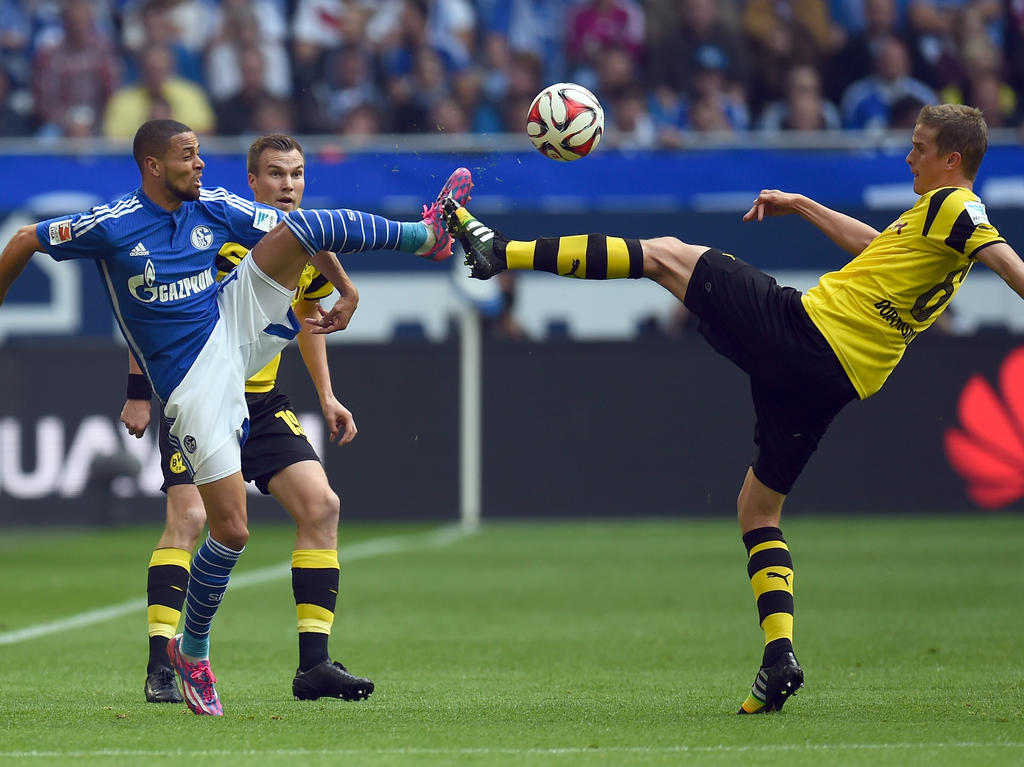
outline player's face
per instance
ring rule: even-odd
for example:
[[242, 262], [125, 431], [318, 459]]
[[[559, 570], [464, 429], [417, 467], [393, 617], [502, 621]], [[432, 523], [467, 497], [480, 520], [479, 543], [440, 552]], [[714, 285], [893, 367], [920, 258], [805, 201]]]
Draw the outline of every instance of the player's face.
[[166, 189], [175, 197], [183, 201], [193, 201], [199, 198], [202, 172], [205, 165], [199, 154], [199, 140], [193, 132], [179, 134], [171, 138], [169, 147], [163, 159], [163, 179]]
[[305, 184], [304, 167], [304, 156], [296, 149], [285, 151], [268, 149], [261, 154], [258, 161], [257, 174], [249, 173], [249, 183], [256, 201], [275, 207], [285, 212], [295, 210], [300, 206]]
[[920, 195], [951, 183], [948, 164], [951, 154], [939, 155], [935, 139], [936, 129], [919, 124], [915, 126], [912, 138], [912, 147], [906, 158], [908, 164], [914, 177], [914, 192]]

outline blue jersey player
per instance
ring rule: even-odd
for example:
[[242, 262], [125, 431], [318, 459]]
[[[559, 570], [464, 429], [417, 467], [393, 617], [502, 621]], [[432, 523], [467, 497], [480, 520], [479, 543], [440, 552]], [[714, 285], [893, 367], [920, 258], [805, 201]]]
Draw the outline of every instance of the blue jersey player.
[[[242, 476], [263, 494], [273, 496], [296, 522], [295, 546], [291, 554], [291, 582], [296, 610], [299, 658], [291, 689], [298, 700], [315, 700], [326, 697], [357, 701], [373, 693], [373, 681], [353, 674], [340, 662], [332, 660], [328, 647], [340, 595], [340, 566], [338, 544], [340, 502], [311, 443], [297, 420], [289, 397], [277, 384], [281, 354], [245, 383], [250, 431], [241, 451]], [[155, 704], [184, 702], [167, 653], [167, 643], [176, 633], [185, 601], [191, 560], [206, 525], [206, 514], [199, 491], [192, 482], [179, 452], [171, 447], [166, 421], [156, 424], [166, 504], [166, 523], [149, 561], [146, 578], [148, 655], [144, 692], [146, 700]], [[286, 212], [300, 208], [305, 188], [305, 158], [300, 143], [286, 134], [269, 134], [256, 139], [247, 152], [248, 183], [255, 200]], [[358, 432], [352, 413], [334, 397], [324, 335], [314, 335], [307, 324], [295, 339], [316, 390], [331, 442], [342, 445], [352, 441]], [[150, 425], [152, 393], [148, 382], [131, 357], [126, 402], [120, 417], [130, 433], [140, 438]], [[309, 264], [304, 270], [291, 306], [299, 319], [318, 317], [319, 302], [331, 294], [333, 286]], [[227, 243], [217, 256], [218, 277], [227, 276], [250, 250], [236, 243]], [[342, 293], [354, 313], [359, 299], [355, 284]]]
[[[401, 250], [439, 261], [451, 255], [451, 240], [441, 221], [440, 201], [449, 197], [464, 203], [473, 184], [468, 170], [456, 170], [418, 222], [403, 223], [352, 210], [298, 210], [284, 213], [219, 189], [203, 189], [199, 140], [189, 127], [170, 119], [145, 122], [136, 133], [132, 150], [141, 174], [141, 187], [122, 198], [84, 213], [51, 219], [20, 228], [0, 254], [0, 301], [36, 251], [45, 251], [57, 260], [84, 259], [95, 261], [113, 311], [131, 351], [163, 405], [172, 441], [182, 454], [206, 507], [210, 533], [193, 558], [185, 604], [184, 631], [168, 642], [168, 654], [182, 683], [186, 703], [194, 713], [219, 716], [223, 713], [209, 661], [209, 630], [234, 566], [248, 539], [245, 486], [240, 469], [240, 448], [249, 427], [244, 382], [269, 362], [299, 330], [290, 305], [304, 267], [310, 261], [334, 285], [344, 284], [344, 275], [334, 254], [378, 249]], [[229, 240], [253, 249], [224, 281], [215, 282], [215, 257]], [[340, 329], [348, 315], [337, 305], [309, 321], [320, 334]]]

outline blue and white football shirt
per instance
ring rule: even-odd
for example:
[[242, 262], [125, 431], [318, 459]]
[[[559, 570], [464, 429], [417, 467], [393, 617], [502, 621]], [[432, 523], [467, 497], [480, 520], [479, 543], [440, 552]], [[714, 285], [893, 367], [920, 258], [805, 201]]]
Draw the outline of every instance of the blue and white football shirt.
[[118, 200], [92, 208], [89, 212], [51, 219], [37, 224], [37, 235], [44, 248], [55, 260], [94, 259], [108, 294], [115, 317], [135, 357], [148, 376], [159, 398], [164, 401], [183, 379], [219, 318], [215, 260], [220, 248], [230, 240], [251, 247], [277, 224], [280, 213], [274, 208], [247, 200], [222, 188], [202, 189], [198, 201], [185, 202], [172, 213], [154, 204], [140, 188]]

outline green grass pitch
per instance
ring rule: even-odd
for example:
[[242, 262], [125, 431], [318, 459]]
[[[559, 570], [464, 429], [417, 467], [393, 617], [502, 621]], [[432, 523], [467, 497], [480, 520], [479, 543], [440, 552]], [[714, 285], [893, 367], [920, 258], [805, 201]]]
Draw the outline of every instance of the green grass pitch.
[[[48, 531], [0, 533], [0, 764], [23, 765], [391, 765], [901, 765], [1024, 765], [1024, 612], [1022, 608], [1024, 516], [807, 518], [794, 514], [784, 526], [796, 563], [796, 644], [808, 684], [779, 714], [749, 718], [734, 715], [757, 670], [762, 643], [740, 541], [733, 520], [485, 524], [477, 534], [439, 540], [427, 526], [342, 526], [342, 597], [331, 645], [334, 656], [377, 682], [374, 695], [362, 703], [293, 701], [289, 688], [296, 660], [295, 617], [287, 565], [294, 530], [286, 526], [256, 526], [214, 626], [212, 660], [226, 714], [222, 720], [194, 716], [183, 706], [145, 704], [142, 693], [146, 655], [144, 596], [146, 564], [158, 531], [151, 527], [86, 532]], [[93, 619], [75, 627], [55, 622], [85, 613]]]

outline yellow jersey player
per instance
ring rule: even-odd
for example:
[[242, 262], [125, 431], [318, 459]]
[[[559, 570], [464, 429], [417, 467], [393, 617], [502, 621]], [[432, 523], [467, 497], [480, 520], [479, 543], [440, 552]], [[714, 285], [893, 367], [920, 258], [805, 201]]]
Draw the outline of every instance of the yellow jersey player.
[[[264, 494], [272, 494], [294, 518], [297, 526], [296, 547], [292, 555], [292, 581], [298, 615], [299, 666], [292, 684], [294, 696], [311, 700], [325, 696], [353, 700], [365, 698], [374, 690], [372, 681], [354, 676], [328, 657], [328, 640], [334, 617], [339, 584], [337, 537], [340, 503], [285, 394], [275, 385], [281, 358], [280, 353], [244, 384], [249, 415], [248, 434], [241, 450], [242, 474]], [[180, 451], [172, 446], [166, 419], [158, 420], [163, 486], [167, 496], [165, 528], [151, 557], [147, 579], [149, 655], [144, 693], [148, 702], [182, 702], [167, 653], [167, 642], [176, 632], [184, 602], [192, 554], [206, 522], [206, 511]], [[299, 208], [304, 191], [305, 169], [302, 147], [291, 136], [275, 134], [261, 137], [250, 146], [247, 156], [248, 181], [255, 200], [287, 212]], [[295, 338], [318, 395], [331, 440], [346, 445], [358, 433], [352, 414], [334, 397], [323, 336], [310, 333], [307, 325]], [[134, 359], [130, 358], [129, 398], [120, 418], [134, 436], [142, 436], [150, 421], [150, 390]], [[299, 320], [316, 317], [320, 300], [332, 294], [334, 287], [309, 263], [300, 276], [292, 306]], [[215, 259], [219, 282], [232, 272], [250, 250], [240, 243], [226, 242]], [[346, 325], [359, 299], [354, 286], [347, 280], [343, 294], [348, 309], [341, 325]]]
[[778, 710], [803, 685], [804, 675], [793, 650], [793, 561], [780, 529], [782, 504], [836, 414], [849, 402], [875, 394], [902, 357], [908, 344], [935, 321], [953, 297], [976, 261], [984, 263], [1024, 297], [1024, 263], [993, 226], [972, 186], [987, 147], [987, 128], [980, 110], [960, 105], [934, 105], [920, 110], [907, 159], [919, 201], [882, 232], [805, 197], [776, 190], [761, 191], [743, 220], [760, 221], [769, 216], [798, 213], [855, 257], [843, 269], [822, 276], [818, 284], [803, 295], [729, 254], [669, 237], [641, 240], [592, 235], [510, 241], [482, 223], [454, 200], [443, 204], [448, 231], [461, 239], [474, 277], [485, 279], [505, 269], [533, 269], [584, 279], [648, 278], [662, 285], [699, 318], [701, 332], [713, 347], [749, 374], [755, 414], [754, 455], [737, 498], [738, 518], [748, 556], [747, 567], [765, 640], [761, 666], [739, 714]]

